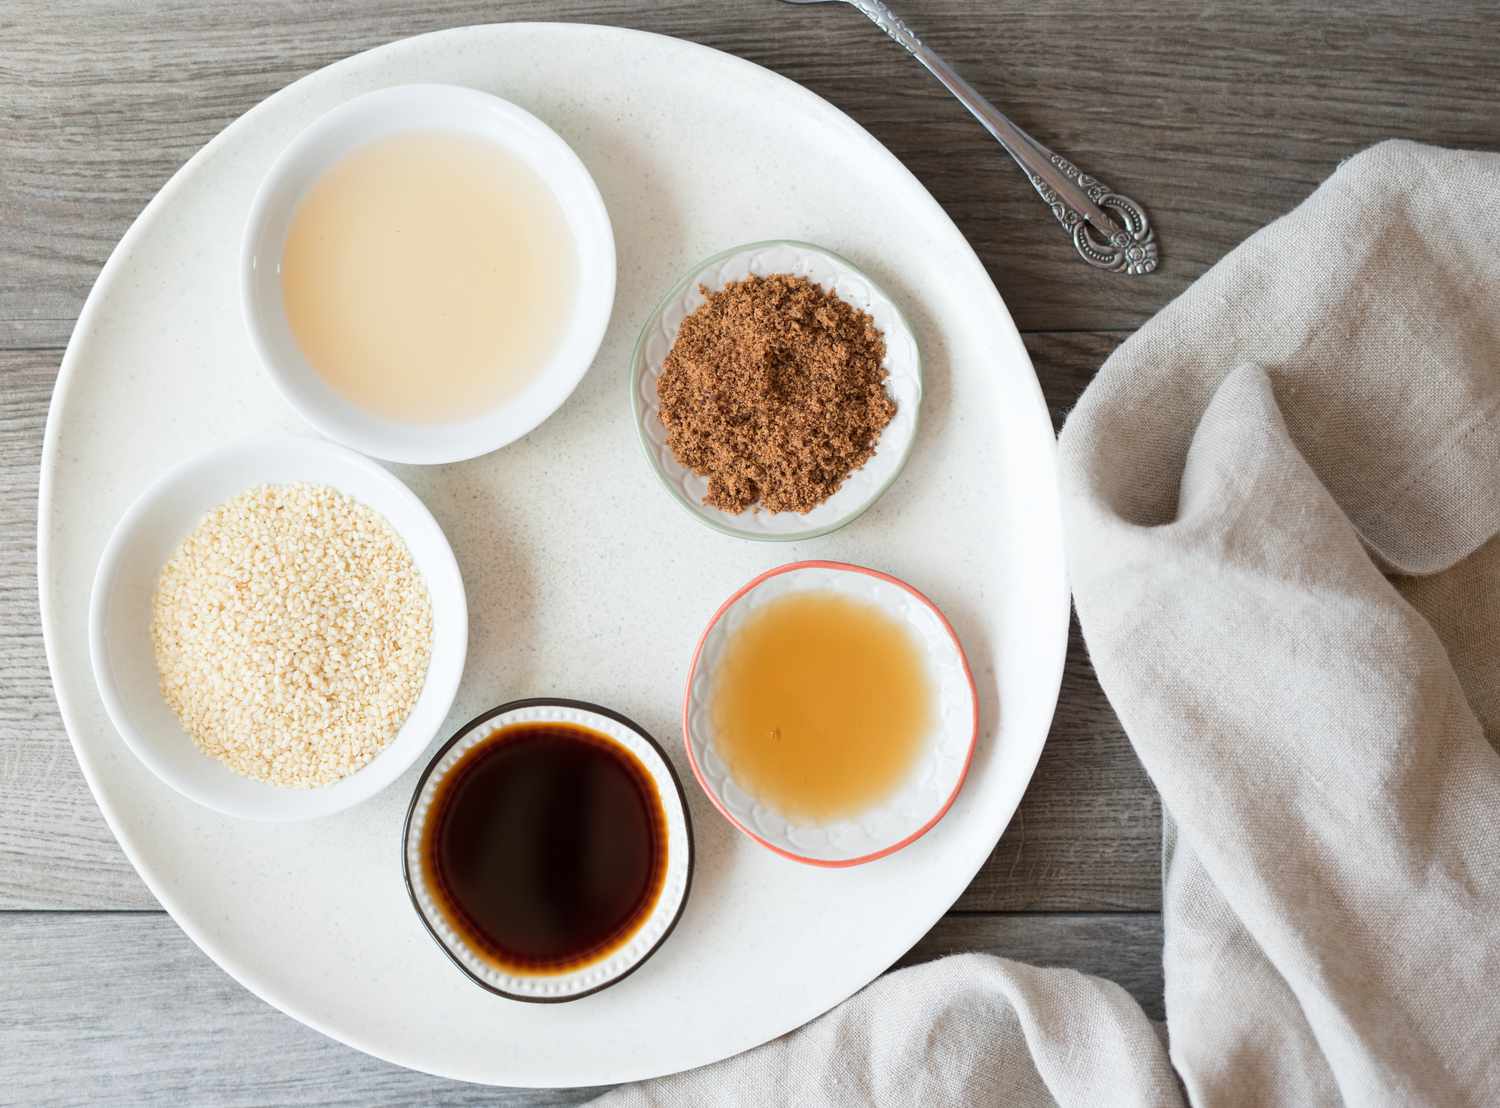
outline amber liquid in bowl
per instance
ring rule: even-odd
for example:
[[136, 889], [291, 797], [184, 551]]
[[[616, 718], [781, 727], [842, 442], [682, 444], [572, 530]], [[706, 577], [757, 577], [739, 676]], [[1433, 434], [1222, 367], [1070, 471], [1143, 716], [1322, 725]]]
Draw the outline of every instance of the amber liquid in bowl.
[[563, 210], [540, 175], [520, 158], [487, 139], [455, 132], [414, 130], [375, 140], [347, 154], [316, 179], [294, 212], [280, 264], [283, 305], [291, 332], [310, 365], [338, 395], [377, 416], [408, 423], [440, 423], [472, 417], [512, 400], [535, 379], [561, 342], [573, 309], [578, 282], [575, 245]]
[[663, 889], [667, 865], [667, 822], [662, 802], [650, 775], [635, 755], [609, 737], [585, 727], [558, 723], [524, 723], [504, 727], [466, 752], [438, 784], [424, 829], [420, 855], [428, 886], [448, 923], [469, 947], [506, 972], [537, 975], [570, 972], [606, 957], [624, 945], [651, 913]]
[[726, 644], [711, 704], [717, 747], [739, 786], [792, 819], [823, 823], [853, 816], [884, 801], [902, 785], [917, 762], [932, 726], [934, 697], [922, 650], [912, 631], [874, 604], [826, 590], [788, 593], [754, 612]]

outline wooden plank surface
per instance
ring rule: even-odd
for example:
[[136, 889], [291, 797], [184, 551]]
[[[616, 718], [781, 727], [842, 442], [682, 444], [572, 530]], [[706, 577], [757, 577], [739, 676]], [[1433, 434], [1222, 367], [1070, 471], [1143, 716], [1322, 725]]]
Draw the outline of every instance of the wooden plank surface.
[[796, 8], [769, 0], [509, 0], [427, 0], [422, 5], [340, 0], [239, 3], [6, 0], [0, 14], [0, 346], [51, 346], [63, 343], [97, 270], [130, 219], [180, 164], [227, 123], [291, 80], [350, 53], [413, 33], [463, 24], [515, 19], [572, 19], [632, 26], [689, 38], [752, 59], [807, 85], [850, 113], [900, 156], [944, 204], [984, 258], [1023, 330], [1134, 328], [1239, 240], [1298, 201], [1344, 157], [1380, 138], [1399, 136], [1462, 146], [1494, 146], [1500, 135], [1493, 99], [1500, 4], [1382, 1], [1353, 6], [1298, 0], [1249, 5], [1228, 2], [1061, 0], [1043, 5], [994, 5], [981, 0], [908, 0], [908, 22], [1036, 137], [1146, 205], [1160, 228], [1164, 266], [1150, 281], [1127, 281], [1091, 272], [1073, 259], [1023, 178], [953, 99], [855, 12], [841, 5]]
[[[165, 917], [158, 913], [0, 913], [0, 948], [7, 952], [0, 986], [0, 1102], [38, 1106], [89, 1103], [188, 1103], [196, 1105], [325, 1104], [335, 1105], [434, 1104], [452, 1105], [575, 1104], [598, 1090], [516, 1091], [469, 1085], [420, 1074], [359, 1054], [274, 1011], [219, 970]], [[1157, 915], [1044, 915], [951, 917], [938, 925], [902, 964], [975, 949], [1112, 976], [1159, 1019], [1161, 1006], [1160, 923]]]
[[[1345, 156], [1383, 137], [1406, 137], [1456, 146], [1500, 148], [1500, 114], [1492, 110], [1500, 45], [1500, 0], [1416, 4], [1382, 0], [1341, 7], [1316, 0], [1275, 0], [1252, 6], [1215, 0], [1060, 0], [1031, 8], [972, 0], [904, 0], [907, 20], [1025, 128], [1149, 208], [1162, 238], [1163, 270], [1144, 281], [1098, 275], [1075, 261], [1024, 180], [957, 104], [847, 6], [790, 8], [770, 0], [319, 0], [216, 0], [7, 0], [0, 4], [0, 951], [0, 1103], [159, 1102], [173, 1096], [196, 1103], [574, 1103], [588, 1095], [511, 1093], [443, 1082], [362, 1057], [276, 1013], [226, 978], [160, 913], [101, 822], [60, 728], [37, 629], [34, 564], [36, 471], [45, 412], [62, 346], [102, 261], [142, 206], [185, 159], [240, 113], [295, 78], [353, 52], [422, 31], [503, 19], [562, 19], [616, 24], [682, 36], [752, 59], [811, 87], [863, 123], [924, 181], [976, 247], [1023, 330], [1057, 420], [1113, 347], [1238, 241], [1300, 200]], [[1042, 762], [1014, 823], [957, 907], [908, 959], [973, 948], [1096, 972], [1119, 981], [1160, 1017], [1159, 805], [1092, 673], [1075, 627], [1056, 720]]]

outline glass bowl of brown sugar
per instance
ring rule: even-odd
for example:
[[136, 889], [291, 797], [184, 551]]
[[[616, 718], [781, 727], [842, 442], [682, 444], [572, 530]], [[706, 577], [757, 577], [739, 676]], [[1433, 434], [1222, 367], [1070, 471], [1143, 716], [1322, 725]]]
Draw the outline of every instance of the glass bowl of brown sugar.
[[728, 535], [767, 541], [806, 540], [839, 529], [866, 511], [898, 477], [915, 439], [922, 391], [921, 359], [912, 329], [892, 298], [848, 259], [809, 243], [781, 239], [738, 246], [714, 255], [694, 267], [671, 289], [646, 321], [632, 357], [629, 387], [633, 413], [643, 450], [667, 491], [700, 521]]

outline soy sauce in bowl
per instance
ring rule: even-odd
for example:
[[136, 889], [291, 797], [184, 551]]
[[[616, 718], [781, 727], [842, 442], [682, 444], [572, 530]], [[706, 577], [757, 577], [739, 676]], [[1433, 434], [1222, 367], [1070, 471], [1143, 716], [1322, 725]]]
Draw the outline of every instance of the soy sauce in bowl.
[[584, 726], [556, 723], [522, 723], [504, 728], [464, 754], [439, 783], [421, 845], [423, 864], [438, 907], [461, 938], [505, 970], [544, 974], [573, 969], [608, 955], [639, 927], [659, 899], [666, 872], [666, 816], [654, 785], [640, 760], [613, 740]]
[[417, 916], [449, 959], [479, 986], [509, 999], [548, 1003], [577, 999], [614, 984], [632, 973], [666, 941], [681, 916], [691, 884], [694, 846], [685, 796], [670, 759], [650, 735], [626, 717], [598, 705], [563, 699], [531, 699], [504, 704], [467, 723], [436, 753], [415, 788], [403, 837], [403, 874]]

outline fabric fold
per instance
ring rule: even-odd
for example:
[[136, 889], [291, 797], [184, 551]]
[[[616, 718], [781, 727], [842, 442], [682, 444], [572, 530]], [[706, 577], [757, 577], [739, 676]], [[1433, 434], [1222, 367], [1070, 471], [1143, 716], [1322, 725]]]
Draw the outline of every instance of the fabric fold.
[[[1500, 216], [1491, 211], [1456, 234], [1451, 213], [1477, 210], [1500, 193], [1500, 158], [1388, 142], [1352, 159], [1299, 209], [1255, 236], [1116, 351], [1071, 416], [1061, 438], [1064, 506], [1077, 611], [1100, 680], [1175, 823], [1164, 898], [1167, 1010], [1174, 1063], [1194, 1103], [1486, 1104], [1500, 1094], [1500, 1008], [1491, 999], [1500, 969], [1500, 854], [1486, 828], [1500, 804], [1500, 762], [1469, 700], [1499, 683], [1493, 652], [1486, 670], [1468, 653], [1500, 626], [1496, 594], [1392, 582], [1385, 573], [1395, 567], [1435, 582], [1457, 573], [1500, 526]], [[1143, 392], [1162, 404], [1134, 422]]]
[[883, 976], [852, 999], [793, 1034], [726, 1061], [678, 1075], [611, 1091], [600, 1103], [655, 1108], [692, 1108], [707, 1104], [751, 1108], [773, 1105], [1023, 1105], [1065, 1103], [1145, 1108], [1182, 1103], [1166, 1053], [1142, 1010], [1117, 984], [1064, 969], [1043, 969], [989, 956], [968, 953]]

